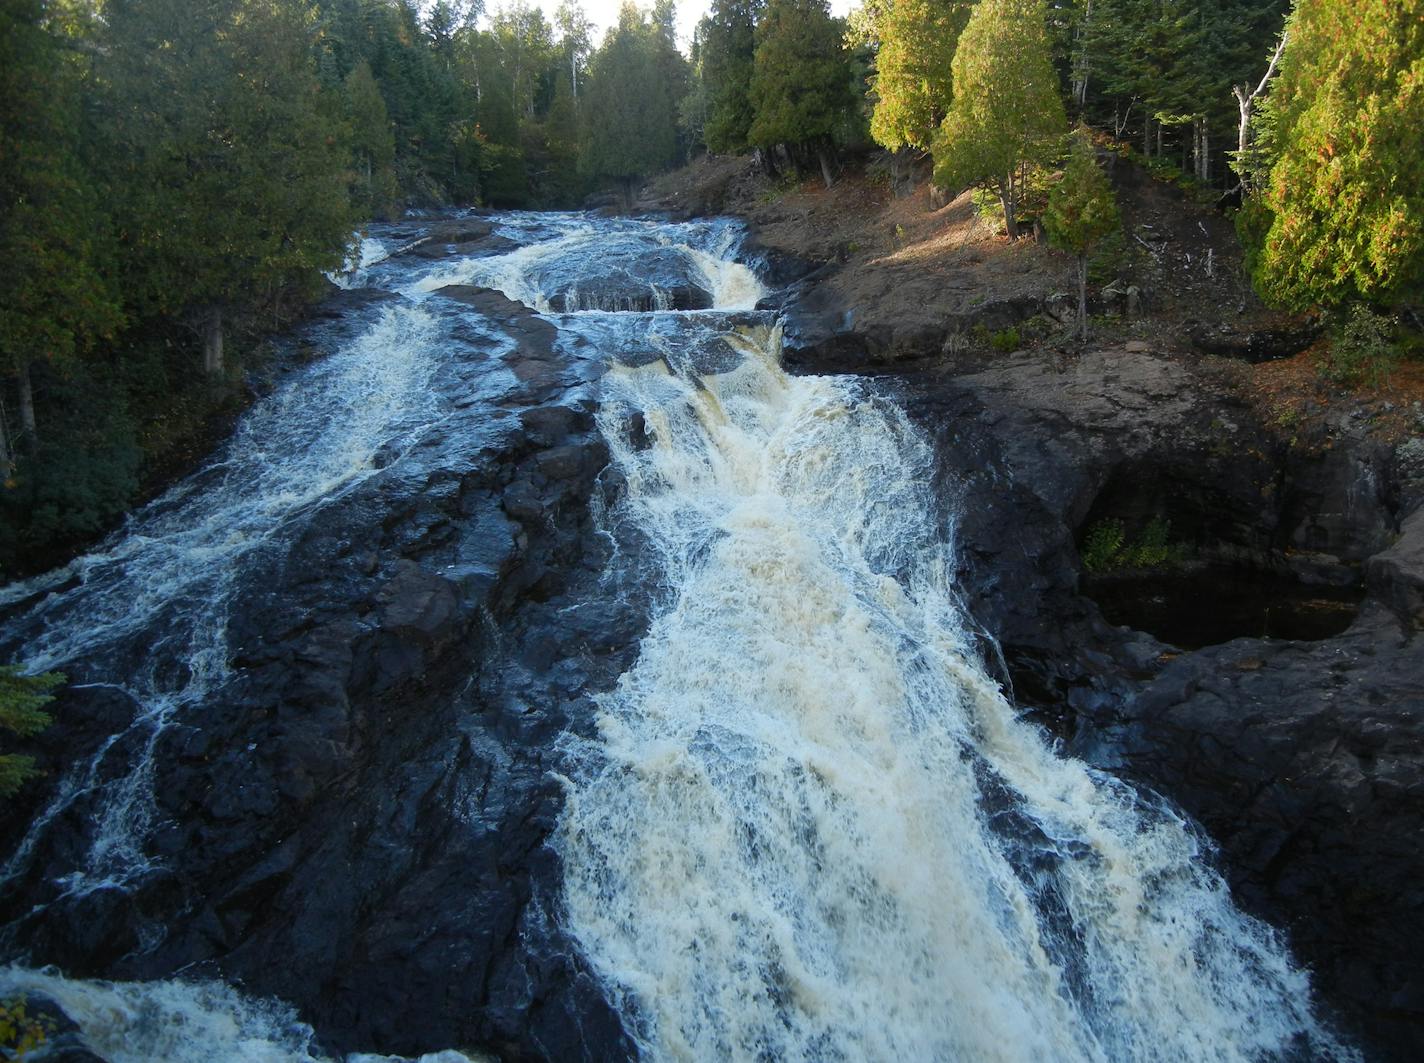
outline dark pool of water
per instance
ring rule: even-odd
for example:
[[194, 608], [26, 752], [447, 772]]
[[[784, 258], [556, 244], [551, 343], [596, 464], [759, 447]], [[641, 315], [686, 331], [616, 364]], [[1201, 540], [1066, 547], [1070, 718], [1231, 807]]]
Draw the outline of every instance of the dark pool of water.
[[1294, 640], [1320, 640], [1342, 633], [1355, 618], [1364, 593], [1361, 588], [1343, 588], [1305, 584], [1287, 573], [1217, 566], [1180, 573], [1139, 573], [1084, 578], [1083, 591], [1096, 602], [1109, 622], [1146, 632], [1167, 643], [1189, 650], [1241, 637], [1263, 637]]

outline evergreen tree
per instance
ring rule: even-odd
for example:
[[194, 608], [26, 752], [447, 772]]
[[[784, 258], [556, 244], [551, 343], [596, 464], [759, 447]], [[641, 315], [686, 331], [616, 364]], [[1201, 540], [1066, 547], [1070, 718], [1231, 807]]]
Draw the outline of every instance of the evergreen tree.
[[756, 0], [715, 0], [700, 27], [700, 55], [707, 99], [705, 141], [709, 150], [717, 154], [744, 151], [748, 145], [748, 135], [754, 116], [749, 94], [755, 54], [755, 27], [759, 4]]
[[1050, 62], [1043, 0], [979, 0], [963, 32], [953, 65], [954, 99], [934, 145], [936, 183], [951, 190], [974, 184], [997, 193], [1003, 208], [1008, 236], [1014, 240], [1018, 235], [1016, 212], [1024, 169], [1054, 157], [1066, 120], [1056, 78]]
[[367, 61], [361, 60], [346, 77], [343, 88], [346, 120], [349, 124], [353, 157], [356, 171], [353, 183], [353, 201], [362, 215], [386, 215], [393, 207], [398, 194], [393, 167], [395, 156], [395, 142], [387, 109]]
[[1424, 283], [1424, 31], [1424, 0], [1300, 0], [1288, 24], [1288, 40], [1262, 116], [1277, 155], [1256, 211], [1265, 210], [1264, 234], [1253, 260], [1256, 285], [1267, 300], [1287, 307], [1334, 306], [1356, 298], [1384, 304], [1418, 292]]
[[876, 59], [877, 71], [873, 80], [875, 102], [869, 130], [877, 142], [893, 151], [907, 146], [927, 150], [950, 105], [952, 94], [952, 64], [959, 37], [968, 19], [971, 4], [954, 0], [897, 0], [877, 22], [880, 46]]
[[1081, 339], [1086, 343], [1088, 321], [1086, 296], [1088, 258], [1099, 243], [1117, 229], [1120, 223], [1116, 202], [1110, 183], [1098, 164], [1090, 135], [1086, 127], [1079, 127], [1074, 137], [1070, 158], [1060, 181], [1051, 191], [1043, 223], [1053, 244], [1076, 255], [1078, 287], [1078, 320]]
[[770, 0], [758, 29], [750, 91], [754, 117], [747, 136], [750, 143], [765, 148], [782, 145], [816, 152], [827, 187], [833, 183], [831, 152], [835, 133], [844, 123], [852, 104], [849, 68], [843, 45], [844, 24], [830, 16], [825, 0]]
[[685, 84], [670, 83], [670, 70], [674, 69], [665, 35], [659, 27], [650, 24], [631, 3], [624, 3], [617, 27], [609, 31], [591, 63], [584, 111], [585, 121], [580, 164], [586, 174], [593, 179], [615, 181], [621, 188], [626, 206], [631, 204], [634, 182], [673, 164], [677, 157], [677, 102], [684, 94]]
[[[48, 692], [65, 681], [65, 677], [57, 672], [31, 676], [23, 674], [16, 665], [0, 667], [0, 728], [25, 738], [39, 732], [50, 724], [50, 716], [41, 709], [54, 698]], [[16, 754], [0, 754], [0, 798], [7, 798], [14, 794], [22, 784], [35, 775], [32, 758]]]
[[288, 284], [306, 282], [338, 264], [353, 221], [345, 188], [346, 148], [331, 126], [336, 109], [323, 97], [314, 73], [309, 9], [297, 0], [218, 0], [195, 8], [181, 0], [114, 0], [105, 11], [112, 39], [102, 68], [112, 115], [113, 192], [124, 238], [125, 286], [141, 312], [186, 316], [202, 329], [205, 371], [223, 372], [223, 314], [230, 309], [275, 299]]
[[49, 17], [42, 0], [0, 0], [0, 263], [0, 374], [14, 378], [18, 400], [19, 424], [6, 424], [0, 401], [0, 482], [10, 479], [15, 461], [11, 438], [33, 448], [40, 430], [35, 411], [32, 365], [37, 362], [70, 359], [99, 338], [110, 335], [121, 321], [117, 298], [107, 282], [101, 260], [107, 245], [106, 225], [99, 209], [98, 192], [81, 159], [81, 94], [85, 87], [76, 53], [64, 47], [46, 26]]

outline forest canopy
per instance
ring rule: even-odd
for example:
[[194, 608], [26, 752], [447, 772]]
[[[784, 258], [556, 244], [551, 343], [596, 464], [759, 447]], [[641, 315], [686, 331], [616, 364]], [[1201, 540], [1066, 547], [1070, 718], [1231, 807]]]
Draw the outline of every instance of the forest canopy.
[[1030, 188], [1046, 210], [1046, 179], [1069, 159], [1069, 122], [1091, 130], [1077, 138], [1076, 187], [1093, 186], [1084, 136], [1134, 153], [1148, 169], [1235, 203], [1254, 283], [1267, 302], [1294, 310], [1393, 307], [1419, 298], [1424, 272], [1424, 0], [966, 0], [867, 0], [843, 21], [821, 0], [712, 0], [689, 42], [678, 42], [673, 0], [627, 5], [601, 39], [576, 0], [540, 7], [514, 0], [489, 8], [470, 0], [0, 0], [0, 357], [0, 577], [46, 566], [113, 524], [136, 499], [198, 456], [241, 402], [240, 382], [269, 335], [318, 295], [361, 225], [419, 206], [577, 208], [603, 188], [627, 206], [638, 183], [701, 152], [752, 153], [768, 174], [798, 173], [834, 182], [846, 156], [883, 146], [895, 167], [933, 154], [936, 179], [950, 195], [977, 185], [1015, 238]]

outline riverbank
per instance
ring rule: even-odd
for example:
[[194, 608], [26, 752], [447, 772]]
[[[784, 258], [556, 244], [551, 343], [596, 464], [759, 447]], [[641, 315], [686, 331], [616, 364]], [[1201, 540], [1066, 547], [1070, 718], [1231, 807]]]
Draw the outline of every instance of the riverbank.
[[1068, 258], [1029, 240], [1010, 243], [977, 217], [968, 195], [935, 209], [927, 184], [892, 186], [889, 173], [845, 173], [837, 187], [771, 185], [744, 160], [710, 159], [653, 184], [639, 206], [680, 215], [724, 211], [744, 217], [771, 258], [805, 261], [809, 274], [786, 301], [786, 364], [804, 371], [874, 374], [938, 442], [939, 496], [957, 525], [961, 587], [973, 614], [1002, 655], [1004, 681], [1069, 752], [1166, 794], [1209, 831], [1239, 903], [1286, 932], [1324, 999], [1378, 1059], [1410, 1059], [1424, 1052], [1424, 991], [1416, 960], [1424, 940], [1424, 864], [1415, 841], [1424, 827], [1424, 663], [1417, 636], [1424, 613], [1424, 372], [1405, 362], [1381, 392], [1340, 390], [1318, 375], [1319, 325], [1266, 311], [1246, 287], [1230, 221], [1120, 159], [1112, 168], [1127, 233], [1117, 260], [1098, 263], [1090, 344], [1073, 342]]

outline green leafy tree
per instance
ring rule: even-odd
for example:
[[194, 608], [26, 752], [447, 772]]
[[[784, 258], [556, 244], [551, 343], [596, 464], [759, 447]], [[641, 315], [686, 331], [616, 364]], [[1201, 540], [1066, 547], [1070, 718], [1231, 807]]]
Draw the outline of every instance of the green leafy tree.
[[1424, 0], [1301, 0], [1288, 23], [1288, 41], [1261, 117], [1274, 160], [1259, 200], [1243, 214], [1262, 236], [1251, 258], [1256, 286], [1266, 300], [1290, 308], [1333, 307], [1357, 299], [1385, 305], [1418, 292], [1424, 283], [1424, 36]]
[[1078, 288], [1078, 318], [1080, 337], [1085, 343], [1088, 337], [1087, 292], [1088, 259], [1100, 242], [1119, 228], [1120, 220], [1114, 194], [1108, 179], [1099, 166], [1088, 129], [1080, 127], [1074, 136], [1071, 154], [1060, 181], [1051, 191], [1043, 221], [1051, 242], [1076, 256]]
[[125, 285], [140, 311], [195, 321], [203, 340], [203, 368], [212, 375], [224, 371], [224, 315], [229, 309], [274, 301], [288, 285], [307, 283], [339, 263], [353, 220], [346, 189], [347, 147], [332, 125], [340, 105], [324, 98], [314, 73], [311, 10], [297, 0], [218, 0], [195, 7], [181, 0], [112, 0], [104, 12], [112, 40], [101, 65], [111, 112], [111, 187], [124, 239]]
[[398, 193], [394, 170], [395, 141], [387, 109], [368, 63], [362, 59], [346, 77], [343, 88], [346, 119], [349, 124], [355, 176], [352, 189], [354, 202], [363, 214], [382, 216], [393, 210]]
[[[17, 665], [0, 667], [0, 727], [21, 737], [28, 737], [44, 729], [52, 720], [42, 707], [54, 699], [49, 691], [65, 682], [65, 677], [57, 672], [30, 676], [23, 674]], [[11, 753], [0, 755], [0, 797], [9, 797], [36, 774], [31, 757]]]
[[869, 129], [876, 142], [893, 151], [906, 147], [928, 150], [952, 100], [952, 64], [959, 37], [969, 17], [970, 3], [941, 0], [897, 0], [876, 23], [880, 42], [873, 82], [875, 101]]
[[849, 67], [843, 44], [844, 24], [830, 16], [825, 0], [770, 0], [756, 32], [756, 48], [749, 94], [754, 116], [748, 132], [749, 142], [764, 149], [786, 144], [796, 152], [810, 150], [817, 156], [827, 187], [834, 181], [831, 156], [835, 133], [844, 123], [853, 103]]
[[1025, 170], [1053, 157], [1067, 123], [1050, 59], [1043, 0], [979, 0], [961, 36], [953, 65], [954, 100], [934, 144], [934, 181], [944, 188], [957, 189], [973, 184], [996, 193], [1003, 208], [1007, 233], [1012, 240], [1019, 236], [1016, 213]]
[[582, 82], [586, 74], [587, 66], [592, 49], [592, 26], [582, 7], [576, 2], [562, 0], [555, 15], [555, 24], [559, 31], [559, 47], [563, 53], [568, 73], [571, 99], [577, 104]]

